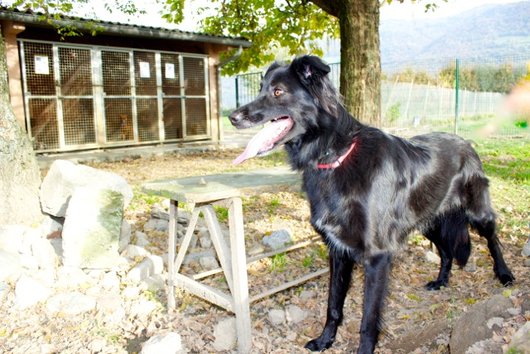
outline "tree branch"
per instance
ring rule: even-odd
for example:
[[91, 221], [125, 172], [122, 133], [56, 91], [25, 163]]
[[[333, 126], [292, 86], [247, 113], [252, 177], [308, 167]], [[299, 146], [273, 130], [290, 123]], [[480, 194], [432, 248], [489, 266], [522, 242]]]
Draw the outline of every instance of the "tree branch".
[[338, 17], [338, 13], [336, 1], [330, 0], [309, 0], [313, 3], [331, 16]]

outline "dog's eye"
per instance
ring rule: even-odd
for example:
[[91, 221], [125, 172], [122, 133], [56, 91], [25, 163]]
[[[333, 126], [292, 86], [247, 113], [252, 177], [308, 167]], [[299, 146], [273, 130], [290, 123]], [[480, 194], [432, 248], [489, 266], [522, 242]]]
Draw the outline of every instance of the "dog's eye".
[[276, 88], [275, 90], [274, 88], [273, 94], [276, 98], [277, 97], [283, 94], [283, 90], [282, 90], [278, 88]]

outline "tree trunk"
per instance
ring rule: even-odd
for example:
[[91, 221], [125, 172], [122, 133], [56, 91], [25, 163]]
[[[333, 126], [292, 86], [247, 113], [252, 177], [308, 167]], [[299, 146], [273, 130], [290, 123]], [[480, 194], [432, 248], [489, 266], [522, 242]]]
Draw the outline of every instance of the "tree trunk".
[[42, 218], [39, 200], [40, 172], [32, 145], [26, 133], [19, 125], [13, 112], [9, 99], [9, 91], [7, 77], [7, 64], [5, 54], [5, 46], [0, 27], [0, 225], [9, 224], [17, 224], [36, 225]]
[[341, 62], [340, 91], [343, 97], [345, 106], [352, 115], [365, 123], [378, 127], [381, 120], [380, 104], [381, 98], [381, 88], [380, 84], [381, 72], [379, 36], [379, 0], [342, 0], [336, 2], [340, 28], [341, 50]]

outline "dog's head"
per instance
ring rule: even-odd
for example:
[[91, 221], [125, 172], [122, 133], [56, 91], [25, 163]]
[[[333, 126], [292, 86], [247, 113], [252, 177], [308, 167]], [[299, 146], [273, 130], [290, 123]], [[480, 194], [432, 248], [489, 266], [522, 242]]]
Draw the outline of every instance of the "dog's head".
[[251, 102], [234, 111], [229, 117], [232, 124], [239, 129], [243, 129], [265, 124], [264, 128], [251, 139], [243, 153], [234, 161], [235, 165], [255, 156], [264, 155], [278, 147], [304, 134], [309, 130], [318, 126], [317, 118], [321, 110], [334, 116], [337, 102], [335, 90], [326, 75], [330, 72], [330, 67], [319, 58], [314, 56], [304, 56], [296, 59], [289, 65], [272, 64], [267, 71], [261, 83], [261, 89], [259, 95]]

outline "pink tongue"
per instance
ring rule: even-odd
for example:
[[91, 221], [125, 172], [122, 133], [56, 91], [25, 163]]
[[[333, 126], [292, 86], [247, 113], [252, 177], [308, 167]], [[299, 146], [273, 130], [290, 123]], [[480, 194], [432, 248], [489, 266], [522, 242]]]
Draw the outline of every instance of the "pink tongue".
[[249, 142], [244, 152], [233, 161], [233, 164], [239, 164], [246, 160], [256, 156], [259, 152], [270, 150], [275, 142], [282, 138], [292, 125], [292, 119], [281, 119], [267, 125], [256, 134]]

